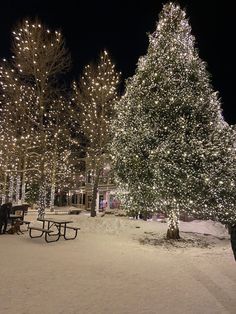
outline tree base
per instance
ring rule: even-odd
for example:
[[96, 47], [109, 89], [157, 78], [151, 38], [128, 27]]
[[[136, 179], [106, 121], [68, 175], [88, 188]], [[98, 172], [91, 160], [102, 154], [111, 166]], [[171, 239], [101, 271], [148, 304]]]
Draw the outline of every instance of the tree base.
[[91, 211], [90, 217], [95, 217], [96, 215], [96, 211]]
[[168, 229], [167, 232], [167, 239], [180, 239], [179, 230], [178, 228], [174, 229]]

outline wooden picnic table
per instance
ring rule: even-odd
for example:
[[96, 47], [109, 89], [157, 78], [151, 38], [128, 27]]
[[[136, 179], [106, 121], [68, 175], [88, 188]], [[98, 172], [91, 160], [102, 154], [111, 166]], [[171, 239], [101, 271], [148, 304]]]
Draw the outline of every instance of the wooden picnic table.
[[[68, 226], [68, 224], [70, 224], [74, 222], [70, 220], [62, 220], [50, 218], [38, 218], [37, 221], [39, 221], [43, 223], [42, 227], [34, 227], [29, 226], [29, 234], [31, 238], [37, 238], [41, 237], [45, 234], [45, 241], [49, 243], [51, 242], [55, 242], [57, 241], [63, 236], [65, 240], [72, 240], [76, 238], [78, 233], [78, 231], [80, 228], [72, 226]], [[74, 230], [74, 236], [70, 237], [67, 236], [67, 231], [69, 230]], [[32, 230], [36, 231], [40, 231], [40, 235], [32, 235]]]

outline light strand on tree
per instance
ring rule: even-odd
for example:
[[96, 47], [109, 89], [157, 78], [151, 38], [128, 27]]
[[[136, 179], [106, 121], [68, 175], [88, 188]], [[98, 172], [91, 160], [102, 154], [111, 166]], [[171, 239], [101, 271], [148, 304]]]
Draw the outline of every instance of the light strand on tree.
[[8, 198], [9, 202], [12, 202], [13, 201], [14, 187], [14, 176], [12, 175], [10, 175], [9, 185], [9, 189]]
[[20, 190], [21, 180], [20, 175], [17, 175], [16, 179], [15, 194], [15, 201], [17, 205], [19, 203], [20, 195]]

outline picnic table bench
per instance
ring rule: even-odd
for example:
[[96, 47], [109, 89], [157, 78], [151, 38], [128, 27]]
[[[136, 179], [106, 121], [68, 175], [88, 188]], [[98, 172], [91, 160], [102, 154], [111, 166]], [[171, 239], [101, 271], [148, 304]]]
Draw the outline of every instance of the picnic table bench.
[[[46, 228], [33, 227], [29, 226], [28, 231], [29, 229], [29, 236], [32, 238], [39, 238], [43, 236], [44, 233], [45, 235], [45, 241], [48, 242], [54, 242], [52, 241], [48, 241], [47, 234], [51, 233], [52, 231], [53, 233], [53, 230], [45, 229]], [[42, 233], [38, 235], [32, 235], [32, 230], [40, 231]]]

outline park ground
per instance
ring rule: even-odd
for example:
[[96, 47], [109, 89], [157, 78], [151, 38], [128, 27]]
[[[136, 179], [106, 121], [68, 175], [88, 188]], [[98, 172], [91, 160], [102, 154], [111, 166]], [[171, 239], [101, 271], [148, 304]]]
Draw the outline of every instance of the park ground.
[[[227, 231], [223, 225], [209, 221], [180, 222], [180, 227], [182, 240], [177, 242], [167, 241], [164, 238], [168, 224], [155, 221], [132, 220], [127, 217], [117, 217], [113, 215], [100, 216], [92, 218], [86, 213], [69, 216], [81, 230], [76, 240], [66, 241], [61, 238], [58, 242], [47, 244], [43, 238], [31, 239], [26, 231], [23, 235], [0, 235], [0, 276], [1, 280], [0, 291], [0, 314], [7, 314], [107, 314], [196, 314], [236, 314], [236, 264], [234, 260]], [[36, 219], [36, 213], [30, 211], [26, 217], [36, 225], [40, 224]], [[57, 219], [68, 218], [69, 215], [55, 215]]]

